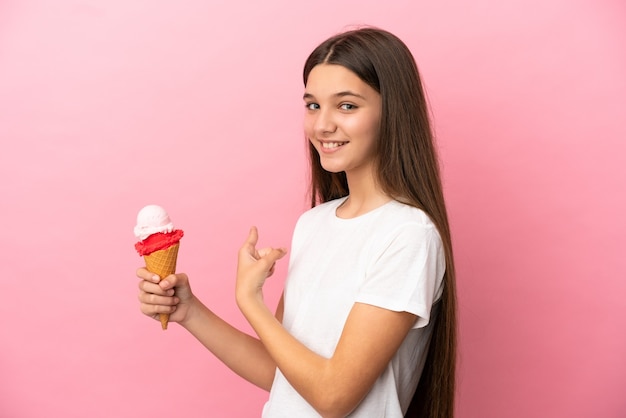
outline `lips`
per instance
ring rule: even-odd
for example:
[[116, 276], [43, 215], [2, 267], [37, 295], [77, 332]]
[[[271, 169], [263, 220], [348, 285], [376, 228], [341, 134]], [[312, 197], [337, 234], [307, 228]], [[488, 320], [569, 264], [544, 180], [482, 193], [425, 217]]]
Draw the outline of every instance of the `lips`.
[[335, 149], [346, 144], [348, 142], [338, 142], [324, 141], [320, 141], [321, 145], [322, 148], [328, 150]]

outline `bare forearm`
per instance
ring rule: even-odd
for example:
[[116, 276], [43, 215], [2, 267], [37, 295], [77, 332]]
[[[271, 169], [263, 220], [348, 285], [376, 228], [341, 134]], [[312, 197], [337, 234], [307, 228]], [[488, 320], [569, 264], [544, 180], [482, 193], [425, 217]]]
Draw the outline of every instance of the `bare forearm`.
[[336, 369], [332, 369], [332, 360], [323, 357], [310, 350], [288, 333], [280, 323], [274, 317], [263, 303], [248, 303], [242, 311], [263, 343], [267, 351], [272, 357], [281, 371], [294, 388], [323, 416], [342, 416], [350, 412], [360, 399], [351, 400], [344, 398], [345, 393], [337, 386], [339, 376]]
[[291, 385], [323, 417], [343, 417], [352, 411], [368, 393], [397, 350], [416, 320], [415, 315], [405, 312], [396, 312], [366, 304], [356, 303], [352, 307], [343, 327], [342, 333], [331, 358], [322, 357], [305, 346], [288, 332], [277, 318], [282, 318], [283, 298], [279, 304], [280, 315], [274, 316], [263, 302], [263, 285], [272, 272], [276, 261], [285, 255], [286, 249], [272, 247], [257, 250], [258, 231], [253, 227], [239, 253], [236, 288], [236, 298], [238, 306], [260, 339], [266, 351]]
[[240, 376], [259, 387], [269, 391], [273, 381], [276, 367], [276, 363], [268, 353], [261, 341], [235, 328], [216, 315], [197, 299], [192, 312], [187, 321], [180, 324], [187, 330], [228, 367]]
[[325, 358], [310, 350], [291, 335], [271, 314], [260, 298], [253, 296], [249, 297], [244, 294], [238, 302], [240, 308], [283, 374], [298, 393], [324, 417], [342, 417], [350, 413], [368, 393], [377, 378], [389, 362], [414, 323], [416, 319], [415, 315], [405, 312], [396, 312], [365, 304], [355, 303], [347, 319], [340, 339], [331, 358]]

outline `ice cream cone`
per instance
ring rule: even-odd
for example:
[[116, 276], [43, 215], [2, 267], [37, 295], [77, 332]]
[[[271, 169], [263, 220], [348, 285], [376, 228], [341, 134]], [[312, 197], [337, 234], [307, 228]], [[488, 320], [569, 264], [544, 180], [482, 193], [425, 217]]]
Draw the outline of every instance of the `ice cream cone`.
[[[147, 270], [158, 275], [162, 280], [169, 275], [175, 273], [176, 268], [177, 256], [180, 243], [176, 243], [165, 249], [155, 251], [147, 255], [144, 255], [144, 258]], [[163, 330], [166, 330], [169, 318], [169, 314], [159, 314], [160, 320]]]
[[[144, 257], [147, 270], [159, 276], [161, 280], [175, 272], [180, 239], [183, 237], [184, 233], [181, 229], [176, 230], [167, 213], [163, 208], [157, 205], [148, 205], [141, 209], [137, 216], [137, 223], [133, 231], [136, 237], [139, 241], [135, 244], [135, 248], [139, 255]], [[169, 314], [160, 314], [160, 320], [163, 330], [166, 330], [169, 318]]]

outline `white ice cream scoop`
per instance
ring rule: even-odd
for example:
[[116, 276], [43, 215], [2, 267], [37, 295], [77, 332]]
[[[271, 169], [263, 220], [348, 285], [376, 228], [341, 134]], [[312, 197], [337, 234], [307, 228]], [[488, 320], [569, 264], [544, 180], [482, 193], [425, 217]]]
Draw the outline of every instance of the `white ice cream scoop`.
[[168, 214], [165, 209], [157, 205], [147, 205], [138, 212], [136, 225], [134, 228], [134, 233], [137, 239], [141, 241], [145, 240], [149, 236], [156, 233], [168, 233], [174, 231], [174, 226], [170, 219]]

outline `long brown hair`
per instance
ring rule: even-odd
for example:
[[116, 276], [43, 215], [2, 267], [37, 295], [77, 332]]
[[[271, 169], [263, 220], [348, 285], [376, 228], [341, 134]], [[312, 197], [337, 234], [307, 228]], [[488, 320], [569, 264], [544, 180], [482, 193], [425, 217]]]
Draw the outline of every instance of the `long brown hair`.
[[[368, 27], [353, 30], [336, 35], [319, 45], [308, 58], [304, 67], [303, 75], [305, 87], [310, 71], [318, 64], [337, 64], [349, 69], [380, 94], [382, 99], [381, 123], [375, 163], [376, 179], [384, 192], [392, 198], [423, 210], [432, 220], [438, 229], [445, 249], [446, 263], [443, 293], [440, 301], [432, 309], [438, 309], [426, 362], [416, 391], [405, 417], [452, 418], [454, 414], [456, 355], [456, 297], [455, 274], [450, 231], [441, 183], [438, 160], [425, 96], [416, 63], [409, 49], [399, 38], [389, 32], [375, 28]], [[319, 155], [313, 146], [309, 143], [309, 155], [311, 167], [311, 206], [348, 195], [349, 191], [345, 172], [333, 173], [325, 171], [321, 166]]]

